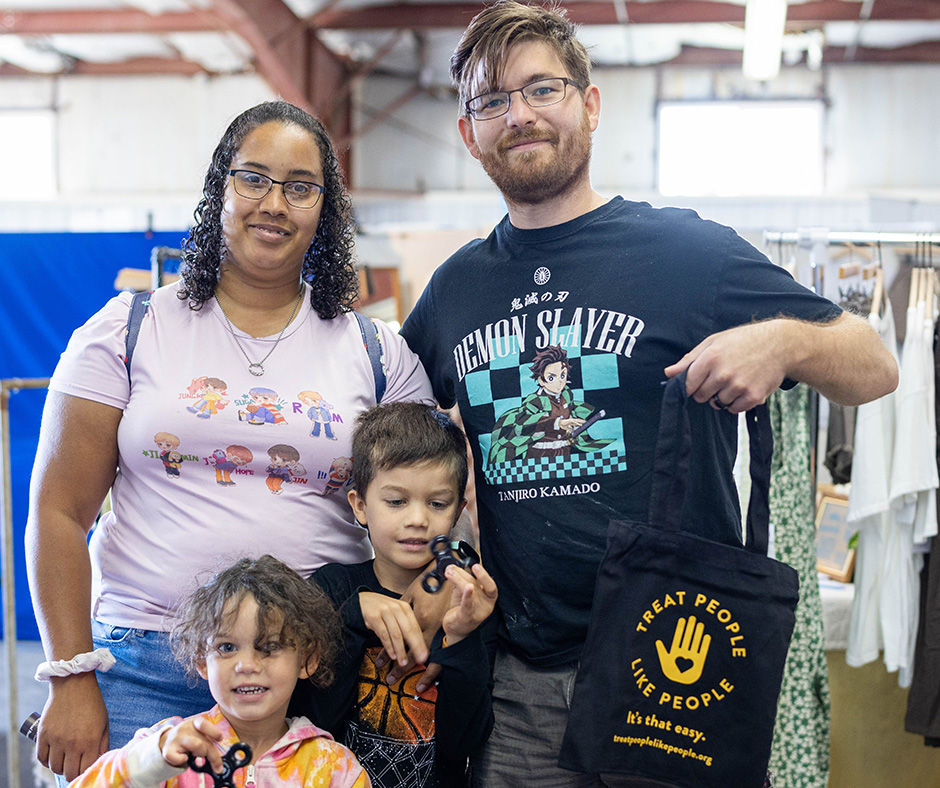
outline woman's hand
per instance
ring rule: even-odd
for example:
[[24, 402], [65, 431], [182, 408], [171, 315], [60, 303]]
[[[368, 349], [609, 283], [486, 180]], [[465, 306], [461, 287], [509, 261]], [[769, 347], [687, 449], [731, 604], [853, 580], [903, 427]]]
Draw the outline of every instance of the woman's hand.
[[38, 729], [36, 757], [41, 764], [70, 781], [76, 778], [96, 761], [99, 756], [108, 750], [109, 740], [108, 714], [94, 672], [51, 678], [49, 696], [42, 713]]

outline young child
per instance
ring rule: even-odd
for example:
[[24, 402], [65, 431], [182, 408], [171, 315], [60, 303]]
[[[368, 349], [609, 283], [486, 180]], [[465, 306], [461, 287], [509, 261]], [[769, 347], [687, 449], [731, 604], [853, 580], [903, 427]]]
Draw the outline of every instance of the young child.
[[242, 559], [200, 588], [184, 603], [170, 637], [175, 655], [190, 670], [207, 679], [216, 707], [189, 719], [171, 718], [139, 732], [125, 747], [105, 753], [71, 785], [75, 788], [90, 786], [133, 786], [137, 788], [204, 788], [213, 786], [212, 776], [188, 768], [189, 755], [207, 760], [217, 774], [222, 771], [222, 756], [236, 741], [248, 744], [253, 752], [251, 762], [233, 773], [236, 786], [254, 785], [258, 788], [325, 786], [332, 788], [370, 788], [369, 779], [353, 754], [303, 717], [285, 719], [288, 703], [299, 678], [321, 687], [332, 679], [332, 663], [339, 647], [340, 622], [328, 599], [279, 560], [265, 555], [259, 559]]
[[[423, 575], [432, 559], [429, 544], [438, 535], [449, 535], [464, 506], [468, 473], [465, 438], [461, 430], [442, 412], [419, 403], [399, 402], [379, 406], [359, 415], [353, 439], [353, 473], [355, 488], [347, 494], [357, 521], [368, 529], [376, 558], [357, 565], [328, 564], [311, 576], [341, 610], [346, 634], [346, 654], [339, 660], [336, 683], [326, 690], [298, 686], [290, 709], [310, 716], [356, 752], [376, 788], [450, 788], [467, 785], [467, 756], [484, 743], [492, 727], [490, 664], [486, 641], [495, 641], [493, 611], [497, 595], [496, 584], [479, 563], [469, 572], [451, 565], [439, 597], [447, 607], [442, 626], [427, 651], [411, 605], [399, 598]], [[377, 659], [385, 643], [391, 658], [405, 664], [405, 645], [420, 640], [421, 659], [442, 666], [438, 683], [422, 689], [423, 664], [389, 686], [386, 678], [391, 664]], [[484, 639], [483, 623], [491, 635]]]

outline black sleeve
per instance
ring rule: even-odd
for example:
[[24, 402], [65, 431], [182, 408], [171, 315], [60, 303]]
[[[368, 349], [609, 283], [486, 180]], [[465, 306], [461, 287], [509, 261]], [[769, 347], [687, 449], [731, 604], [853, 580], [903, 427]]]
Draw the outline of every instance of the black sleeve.
[[436, 290], [443, 274], [440, 268], [432, 276], [430, 281], [405, 321], [400, 332], [411, 350], [419, 357], [430, 379], [434, 395], [441, 408], [452, 408], [456, 403], [456, 394], [445, 373], [449, 359], [443, 356], [445, 343], [441, 342], [441, 329], [437, 322], [439, 318], [439, 311], [436, 305]]
[[348, 566], [333, 564], [318, 569], [307, 581], [320, 586], [340, 612], [343, 622], [343, 643], [334, 666], [334, 679], [330, 687], [320, 688], [305, 680], [299, 681], [291, 700], [288, 711], [289, 716], [304, 715], [320, 727], [330, 732], [337, 741], [343, 742], [347, 722], [356, 700], [359, 671], [366, 648], [368, 633], [364, 623], [358, 597], [359, 590], [369, 591], [374, 590], [362, 585], [365, 579], [361, 572], [355, 571], [362, 565]]
[[729, 228], [722, 228], [726, 235], [727, 246], [723, 255], [721, 279], [716, 301], [716, 331], [746, 323], [778, 317], [786, 317], [812, 322], [829, 322], [843, 313], [840, 307], [798, 282], [782, 267], [774, 264], [761, 252]]
[[450, 761], [463, 761], [485, 743], [493, 727], [491, 650], [495, 649], [496, 619], [494, 614], [469, 636], [457, 643], [444, 648], [442, 644], [443, 633], [439, 632], [433, 643], [429, 660], [443, 666], [439, 680], [435, 716], [435, 738], [440, 755]]

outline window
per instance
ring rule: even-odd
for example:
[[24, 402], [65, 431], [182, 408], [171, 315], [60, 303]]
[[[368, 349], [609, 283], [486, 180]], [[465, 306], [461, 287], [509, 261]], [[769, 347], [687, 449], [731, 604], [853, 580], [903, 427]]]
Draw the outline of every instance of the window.
[[823, 190], [823, 101], [743, 101], [739, 102], [663, 102], [659, 108], [659, 190], [663, 195], [718, 196], [820, 194]]
[[0, 200], [31, 200], [52, 198], [56, 192], [54, 158], [54, 113], [50, 110], [1, 110], [0, 115], [0, 150], [3, 160], [3, 175], [0, 179]]

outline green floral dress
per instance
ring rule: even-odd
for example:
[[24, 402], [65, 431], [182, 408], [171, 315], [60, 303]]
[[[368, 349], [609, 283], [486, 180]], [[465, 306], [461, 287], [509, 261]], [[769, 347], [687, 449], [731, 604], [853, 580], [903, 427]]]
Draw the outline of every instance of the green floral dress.
[[809, 388], [802, 384], [789, 391], [776, 391], [769, 400], [774, 437], [774, 448], [770, 495], [770, 516], [775, 528], [775, 557], [795, 568], [800, 579], [800, 597], [779, 700], [770, 763], [777, 788], [826, 788], [829, 768], [830, 701], [821, 604], [816, 565], [814, 499], [810, 471]]

